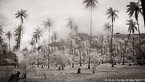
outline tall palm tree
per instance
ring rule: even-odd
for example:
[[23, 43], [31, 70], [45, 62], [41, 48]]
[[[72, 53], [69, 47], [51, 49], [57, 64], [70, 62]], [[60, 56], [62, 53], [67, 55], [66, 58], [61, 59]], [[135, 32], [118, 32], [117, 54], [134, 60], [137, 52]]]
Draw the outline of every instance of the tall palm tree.
[[113, 26], [116, 18], [118, 17], [117, 12], [120, 12], [117, 10], [112, 10], [114, 9], [110, 7], [109, 9], [108, 9], [106, 14], [108, 15], [108, 19], [111, 19], [112, 23], [112, 29], [111, 33], [112, 31], [111, 36], [111, 44], [110, 51], [112, 58], [111, 56], [112, 60], [112, 67], [114, 67], [113, 56]]
[[[49, 47], [50, 41], [50, 33], [51, 29], [54, 25], [53, 26], [53, 21], [49, 18], [45, 21], [43, 21], [43, 24], [46, 30], [47, 28], [48, 30], [49, 35], [48, 40], [48, 49]], [[48, 58], [48, 68], [49, 70], [49, 66], [50, 62], [49, 59], [50, 49], [49, 49]]]
[[24, 10], [21, 9], [20, 11], [17, 11], [16, 15], [15, 13], [16, 17], [16, 18], [20, 18], [21, 22], [21, 25], [23, 23], [25, 18], [27, 18], [28, 15], [25, 13], [28, 11]]
[[140, 55], [141, 55], [140, 52], [141, 48], [140, 50], [140, 41], [141, 43], [140, 34], [140, 29], [138, 19], [138, 17], [140, 13], [143, 14], [142, 12], [142, 8], [141, 10], [140, 6], [138, 2], [130, 2], [129, 6], [128, 4], [127, 7], [127, 11], [126, 12], [130, 14], [128, 14], [130, 18], [131, 17], [134, 15], [137, 22], [138, 29], [139, 41], [139, 52], [138, 50], [139, 54]]
[[17, 42], [16, 49], [19, 49], [20, 51], [20, 48], [21, 36], [23, 28], [22, 25], [24, 21], [25, 17], [26, 19], [28, 15], [25, 13], [28, 11], [24, 10], [21, 9], [20, 11], [17, 11], [16, 15], [15, 13], [16, 17], [14, 18], [20, 18], [21, 22], [21, 23], [15, 31], [15, 34], [13, 35], [17, 36], [16, 40]]
[[10, 41], [12, 37], [11, 31], [8, 31], [6, 34], [6, 35], [9, 40], [9, 51], [11, 51], [10, 46]]
[[[92, 13], [94, 9], [94, 7], [95, 9], [98, 3], [98, 1], [96, 0], [84, 0], [83, 4], [85, 4], [86, 9], [89, 9], [90, 11], [90, 17], [91, 15], [90, 20], [90, 48], [92, 44], [91, 45], [92, 33]], [[89, 60], [88, 69], [90, 69], [90, 62]]]
[[20, 25], [15, 29], [14, 34], [14, 36], [17, 43], [16, 45], [16, 49], [19, 49], [20, 50], [21, 36], [22, 38], [23, 31], [23, 27], [24, 26]]
[[127, 21], [129, 23], [125, 24], [129, 26], [128, 29], [129, 34], [128, 35], [127, 41], [125, 41], [125, 44], [123, 56], [123, 60], [122, 64], [124, 65], [125, 64], [125, 60], [124, 60], [126, 52], [127, 45], [130, 37], [131, 32], [133, 35], [136, 29], [137, 31], [136, 23], [137, 22], [135, 22], [131, 19]]

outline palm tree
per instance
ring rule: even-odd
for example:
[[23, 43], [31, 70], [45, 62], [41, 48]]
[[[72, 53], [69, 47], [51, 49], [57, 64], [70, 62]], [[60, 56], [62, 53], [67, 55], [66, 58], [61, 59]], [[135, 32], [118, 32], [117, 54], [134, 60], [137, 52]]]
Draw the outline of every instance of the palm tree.
[[[91, 45], [92, 33], [92, 13], [94, 9], [94, 7], [95, 9], [98, 2], [97, 0], [84, 0], [83, 4], [85, 4], [85, 7], [91, 11], [90, 14], [91, 14], [90, 17], [91, 15], [90, 20], [90, 49], [91, 47], [92, 43]], [[89, 60], [88, 69], [90, 69], [90, 62]]]
[[[48, 18], [46, 21], [43, 21], [43, 24], [46, 30], [48, 28], [49, 35], [48, 40], [48, 49], [49, 47], [50, 41], [50, 33], [51, 29], [54, 25], [53, 26], [53, 21], [52, 20]], [[49, 70], [49, 66], [50, 62], [49, 59], [50, 49], [49, 49], [48, 58], [48, 68]]]
[[27, 18], [28, 15], [26, 14], [26, 10], [22, 10], [22, 8], [19, 12], [18, 10], [16, 14], [15, 13], [16, 17], [16, 18], [20, 18], [21, 22], [21, 24], [25, 21], [22, 21], [26, 18]]
[[124, 58], [125, 56], [126, 50], [128, 41], [129, 41], [130, 36], [131, 32], [133, 35], [136, 29], [137, 31], [136, 23], [137, 22], [135, 22], [131, 19], [126, 22], [128, 22], [127, 25], [129, 26], [128, 29], [129, 34], [128, 35], [127, 41], [125, 41], [125, 44], [123, 56], [123, 61], [122, 63], [124, 66], [125, 62]]
[[9, 40], [9, 51], [11, 51], [10, 46], [10, 40], [12, 37], [11, 31], [8, 31], [6, 34], [6, 35]]
[[109, 20], [109, 17], [112, 21], [112, 29], [111, 33], [112, 31], [111, 36], [111, 44], [110, 51], [112, 58], [111, 56], [112, 60], [112, 67], [114, 67], [114, 66], [113, 62], [114, 64], [113, 59], [113, 49], [112, 51], [113, 43], [113, 25], [116, 18], [118, 17], [117, 12], [120, 12], [118, 10], [114, 10], [110, 7], [107, 11], [106, 15], [107, 13], [108, 17]]
[[33, 38], [36, 42], [37, 44], [39, 42], [40, 38], [41, 36], [42, 38], [42, 28], [41, 30], [38, 26], [37, 30], [36, 28], [34, 33], [33, 31]]
[[16, 49], [19, 49], [20, 50], [21, 36], [22, 38], [23, 31], [23, 27], [24, 26], [20, 25], [15, 29], [14, 34], [14, 36], [17, 43], [16, 45]]
[[141, 10], [140, 6], [138, 2], [130, 2], [129, 6], [128, 4], [127, 7], [127, 11], [126, 12], [130, 13], [128, 14], [130, 18], [131, 17], [134, 15], [137, 22], [138, 29], [139, 41], [139, 52], [138, 50], [139, 54], [140, 56], [140, 49], [141, 51], [140, 46], [140, 41], [141, 43], [140, 34], [140, 28], [139, 30], [140, 27], [139, 26], [138, 17], [140, 13], [143, 14], [142, 12], [142, 8]]
[[111, 30], [112, 32], [111, 28], [112, 30], [110, 23], [106, 23], [104, 26], [104, 30], [106, 30], [108, 32], [112, 33]]

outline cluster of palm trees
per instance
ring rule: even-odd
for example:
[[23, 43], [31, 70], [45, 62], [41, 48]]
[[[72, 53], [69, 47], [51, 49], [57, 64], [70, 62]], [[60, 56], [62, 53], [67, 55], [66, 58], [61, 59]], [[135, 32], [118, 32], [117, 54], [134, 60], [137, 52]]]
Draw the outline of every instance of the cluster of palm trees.
[[[133, 35], [136, 30], [138, 31], [139, 39], [139, 46], [141, 41], [140, 34], [139, 20], [138, 18], [139, 14], [143, 14], [145, 12], [144, 9], [144, 0], [140, 0], [141, 2], [141, 7], [139, 2], [130, 2], [127, 6], [126, 14], [127, 12], [130, 18], [134, 15], [136, 22], [135, 22], [131, 19], [127, 21], [127, 25], [129, 25], [128, 32], [129, 30], [128, 40], [129, 38], [132, 33]], [[31, 40], [30, 44], [33, 45], [37, 43], [39, 44], [40, 39], [43, 35], [43, 32], [45, 28], [46, 30], [47, 29], [49, 34], [48, 37], [48, 44], [53, 43], [51, 41], [51, 39], [56, 42], [57, 38], [57, 34], [55, 31], [51, 38], [51, 34], [50, 34], [54, 25], [53, 21], [49, 18], [47, 18], [45, 22], [44, 20], [43, 22], [44, 29], [38, 27], [33, 33], [32, 38], [32, 42]], [[110, 43], [109, 41], [110, 46], [109, 47], [109, 51], [111, 55], [110, 56], [112, 64], [112, 67], [114, 67], [114, 63], [113, 58], [114, 60], [113, 47], [114, 27], [114, 23], [116, 19], [118, 16], [117, 14], [119, 11], [111, 7], [107, 9], [107, 13], [106, 14], [109, 20], [110, 18], [111, 20], [111, 25], [110, 23], [106, 23], [104, 27], [105, 27], [105, 31], [106, 29], [109, 33], [111, 38], [110, 39]], [[24, 20], [24, 19], [28, 17], [27, 12], [26, 10], [20, 10], [15, 14], [16, 18], [19, 18], [20, 20], [20, 25], [15, 29], [14, 34], [15, 39], [16, 43], [16, 47], [15, 45], [14, 49], [19, 50], [20, 50], [22, 34], [23, 34], [24, 26], [23, 28]], [[92, 18], [92, 14], [94, 10], [99, 2], [96, 0], [84, 0], [83, 3], [84, 5], [85, 3], [85, 8], [90, 10], [90, 36], [89, 43], [90, 43], [89, 47], [89, 51], [91, 54], [91, 50], [93, 46], [92, 39], [92, 35], [93, 37], [92, 32], [93, 27], [92, 22], [93, 24]], [[78, 27], [77, 25], [72, 18], [69, 18], [68, 21], [67, 26], [70, 30], [70, 40], [71, 38], [70, 51], [72, 55], [73, 53], [72, 40], [72, 36], [77, 35], [78, 31]], [[11, 31], [8, 31], [6, 34], [7, 37], [9, 41], [9, 51], [11, 51], [10, 46], [10, 41], [12, 37], [12, 35]], [[2, 25], [0, 28], [0, 44], [2, 47], [2, 41], [3, 41], [2, 37], [1, 37], [4, 32], [3, 33]], [[48, 67], [49, 69], [50, 59], [50, 55], [49, 55], [51, 52], [48, 45]], [[88, 69], [89, 68], [90, 70], [90, 60], [92, 59], [89, 59]], [[127, 39], [125, 46], [126, 49], [127, 45], [128, 41]], [[140, 45], [139, 47], [139, 55], [140, 53]], [[124, 50], [124, 55], [126, 52], [126, 50]]]

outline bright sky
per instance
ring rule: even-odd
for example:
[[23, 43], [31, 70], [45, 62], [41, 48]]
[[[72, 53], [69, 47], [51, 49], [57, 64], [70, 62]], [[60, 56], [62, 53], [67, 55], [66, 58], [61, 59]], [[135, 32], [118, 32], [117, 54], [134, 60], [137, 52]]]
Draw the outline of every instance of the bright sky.
[[[19, 9], [27, 10], [28, 17], [25, 21], [24, 19], [24, 31], [25, 29], [22, 39], [22, 48], [30, 44], [28, 44], [32, 37], [32, 33], [34, 32], [37, 27], [39, 27], [43, 28], [43, 22], [41, 21], [45, 21], [48, 18], [52, 19], [55, 26], [54, 26], [53, 30], [57, 32], [59, 38], [63, 38], [68, 36], [69, 30], [66, 26], [67, 22], [67, 19], [70, 17], [74, 19], [79, 28], [79, 32], [82, 32], [89, 33], [90, 18], [90, 14], [89, 10], [85, 9], [85, 5], [84, 5], [81, 3], [85, 0], [0, 0], [0, 25], [3, 25], [4, 29], [5, 32], [10, 31], [14, 32], [14, 28], [20, 25], [20, 19], [16, 19], [15, 16], [15, 12], [16, 14]], [[111, 20], [107, 20], [107, 18], [106, 13], [108, 8], [111, 7], [114, 9], [115, 9], [119, 10], [118, 17], [120, 18], [116, 19], [114, 26], [114, 33], [118, 32], [123, 34], [124, 33], [128, 33], [128, 27], [126, 24], [126, 22], [129, 18], [127, 12], [126, 14], [126, 9], [127, 9], [126, 5], [128, 5], [130, 1], [138, 1], [136, 0], [98, 0], [99, 3], [93, 13], [93, 35], [96, 35], [101, 33], [105, 33], [104, 28], [104, 24], [108, 22], [112, 23], [111, 22]], [[143, 19], [141, 15], [140, 14], [139, 19], [140, 29], [142, 33], [145, 33], [145, 30], [143, 26]], [[44, 33], [42, 40], [48, 39], [48, 34], [47, 29]], [[15, 43], [15, 41], [12, 41], [12, 47]]]

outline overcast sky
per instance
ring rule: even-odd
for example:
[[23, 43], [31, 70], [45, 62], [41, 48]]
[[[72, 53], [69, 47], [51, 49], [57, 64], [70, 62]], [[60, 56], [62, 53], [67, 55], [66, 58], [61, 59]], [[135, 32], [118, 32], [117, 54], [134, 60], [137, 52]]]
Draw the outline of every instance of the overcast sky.
[[[66, 26], [67, 22], [67, 20], [69, 17], [73, 19], [76, 23], [78, 25], [79, 31], [77, 32], [82, 32], [89, 33], [90, 18], [90, 14], [89, 10], [85, 9], [85, 5], [81, 3], [85, 0], [0, 0], [0, 25], [3, 25], [4, 31], [4, 32], [11, 31], [13, 32], [15, 27], [16, 28], [19, 24], [20, 26], [20, 19], [16, 19], [15, 16], [15, 12], [16, 14], [19, 9], [27, 10], [28, 17], [25, 21], [24, 19], [24, 33], [22, 39], [22, 47], [23, 47], [27, 46], [32, 37], [32, 33], [34, 32], [37, 27], [43, 28], [43, 22], [41, 21], [45, 21], [48, 18], [52, 19], [54, 24], [54, 26], [53, 30], [57, 32], [59, 38], [67, 37], [69, 30]], [[116, 19], [116, 20], [114, 24], [114, 33], [118, 32], [122, 34], [127, 33], [128, 33], [128, 27], [126, 24], [126, 22], [129, 18], [127, 13], [126, 12], [126, 5], [128, 5], [130, 1], [138, 1], [136, 0], [98, 0], [99, 4], [97, 4], [97, 8], [94, 10], [93, 15], [93, 35], [95, 35], [100, 34], [105, 32], [104, 29], [104, 24], [108, 22], [112, 23], [111, 22], [111, 20], [107, 20], [107, 18], [106, 13], [108, 8], [111, 7], [114, 9], [119, 10], [118, 17], [120, 18]], [[143, 34], [145, 31], [144, 27], [143, 26], [143, 19], [141, 15], [140, 14], [139, 19], [140, 29]], [[44, 31], [44, 33], [42, 40], [48, 39], [48, 35], [47, 31]], [[16, 43], [13, 41], [12, 40], [13, 44], [11, 45], [13, 45]], [[134, 19], [134, 17], [131, 18]]]

